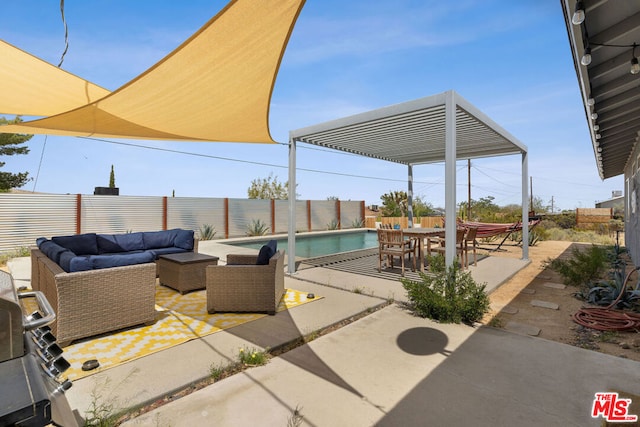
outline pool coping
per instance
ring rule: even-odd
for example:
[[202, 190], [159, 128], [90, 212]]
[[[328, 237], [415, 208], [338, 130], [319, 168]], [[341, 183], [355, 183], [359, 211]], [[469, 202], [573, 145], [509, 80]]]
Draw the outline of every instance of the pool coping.
[[[277, 239], [288, 238], [289, 233], [285, 232], [286, 233], [267, 234], [259, 236], [244, 236], [221, 239], [211, 239], [214, 241], [221, 244], [232, 243], [249, 243], [255, 241], [267, 241], [273, 239]], [[332, 230], [325, 230], [306, 232], [295, 233], [295, 237], [304, 237], [337, 234], [343, 234], [361, 232], [375, 232], [375, 229], [371, 228], [353, 228], [355, 229]]]

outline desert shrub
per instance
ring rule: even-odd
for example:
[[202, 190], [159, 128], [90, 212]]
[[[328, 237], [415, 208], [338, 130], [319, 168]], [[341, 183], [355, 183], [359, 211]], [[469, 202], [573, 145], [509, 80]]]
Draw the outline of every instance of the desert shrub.
[[[549, 234], [547, 230], [537, 227], [530, 229], [528, 234], [529, 246], [535, 246], [539, 242], [547, 239], [548, 234]], [[509, 240], [516, 242], [522, 242], [522, 231], [517, 231], [519, 232], [514, 232], [509, 235]]]
[[260, 236], [264, 235], [268, 232], [269, 228], [266, 223], [263, 222], [259, 219], [255, 220], [251, 220], [253, 221], [247, 226], [247, 230], [246, 234], [249, 236]]
[[209, 224], [203, 224], [199, 229], [199, 240], [213, 240], [216, 233], [215, 227], [213, 225]]
[[564, 213], [557, 215], [552, 216], [551, 219], [561, 228], [566, 229], [570, 229], [576, 226], [576, 216], [575, 212], [567, 212], [569, 213]]
[[488, 312], [490, 301], [485, 291], [486, 284], [479, 285], [475, 282], [470, 273], [461, 271], [456, 263], [446, 268], [444, 264], [444, 257], [440, 256], [430, 257], [432, 274], [420, 273], [421, 281], [415, 281], [405, 278], [401, 279], [403, 286], [407, 292], [411, 307], [415, 314], [445, 323], [471, 323], [479, 321]]
[[336, 230], [339, 228], [339, 224], [337, 220], [336, 219], [332, 219], [327, 225], [327, 230]]
[[364, 226], [364, 220], [361, 218], [357, 218], [352, 221], [352, 228], [363, 228]]
[[563, 278], [563, 284], [580, 287], [588, 286], [595, 281], [603, 277], [611, 263], [611, 248], [595, 245], [591, 245], [586, 250], [581, 250], [576, 247], [572, 248], [572, 256], [566, 259], [560, 258], [545, 261], [546, 266], [559, 273]]
[[29, 247], [24, 246], [10, 251], [0, 253], [0, 266], [5, 266], [10, 259], [21, 257], [25, 257], [30, 255], [30, 251]]

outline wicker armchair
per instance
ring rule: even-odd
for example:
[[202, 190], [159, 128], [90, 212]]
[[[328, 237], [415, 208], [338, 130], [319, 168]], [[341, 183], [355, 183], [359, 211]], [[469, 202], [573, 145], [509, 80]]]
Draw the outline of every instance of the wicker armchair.
[[256, 265], [257, 255], [227, 255], [227, 265], [209, 265], [206, 269], [206, 283], [207, 309], [208, 313], [221, 312], [266, 312], [270, 315], [274, 315], [284, 292], [284, 251], [279, 251], [270, 258], [268, 265]]

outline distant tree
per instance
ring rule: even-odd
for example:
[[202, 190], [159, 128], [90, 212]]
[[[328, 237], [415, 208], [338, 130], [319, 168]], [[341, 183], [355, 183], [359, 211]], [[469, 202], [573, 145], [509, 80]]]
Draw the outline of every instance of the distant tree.
[[477, 200], [471, 199], [471, 218], [466, 218], [468, 206], [468, 202], [461, 202], [458, 206], [458, 212], [461, 217], [472, 221], [495, 222], [498, 220], [498, 213], [500, 212], [501, 208], [493, 202], [494, 198], [493, 196], [487, 196]]
[[[380, 209], [382, 216], [389, 217], [393, 217], [408, 216], [408, 194], [404, 191], [390, 191], [390, 192], [381, 196], [382, 206]], [[433, 206], [423, 200], [423, 196], [414, 196], [412, 201], [413, 209], [413, 216], [418, 217], [427, 216], [435, 213]]]
[[339, 197], [335, 196], [329, 196], [325, 199], [328, 201], [336, 201], [340, 200]]
[[406, 191], [391, 191], [383, 195], [380, 198], [382, 202], [382, 206], [380, 210], [382, 215], [386, 217], [394, 217], [407, 216], [408, 210], [408, 197]]
[[[12, 134], [2, 133], [0, 136], [0, 157], [5, 156], [9, 156], [19, 154], [29, 154], [29, 148], [21, 145], [25, 143], [31, 139], [33, 135], [19, 134]], [[21, 187], [29, 181], [28, 172], [18, 173], [0, 172], [0, 192], [7, 192], [11, 189]], [[0, 125], [9, 124], [14, 124], [22, 122], [19, 116], [10, 121], [3, 117], [0, 117]], [[0, 168], [5, 167], [5, 162], [0, 162]]]
[[423, 196], [415, 196], [413, 199], [413, 215], [416, 217], [420, 217], [432, 215], [435, 213], [435, 210], [431, 204], [423, 200]]
[[249, 199], [269, 199], [284, 200], [288, 199], [288, 182], [282, 183], [278, 182], [277, 178], [270, 174], [267, 178], [263, 179], [259, 178], [253, 180], [247, 192]]
[[551, 203], [545, 204], [541, 198], [537, 196], [533, 196], [533, 204], [530, 208], [530, 210], [532, 210], [536, 212], [536, 214], [551, 213]]
[[111, 165], [111, 170], [110, 174], [109, 187], [111, 188], [115, 188], [115, 178], [114, 167], [115, 166]]

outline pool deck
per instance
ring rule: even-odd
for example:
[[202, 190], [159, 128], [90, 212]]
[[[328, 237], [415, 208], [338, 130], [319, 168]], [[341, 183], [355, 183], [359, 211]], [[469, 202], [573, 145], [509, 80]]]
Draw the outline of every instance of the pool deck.
[[[441, 330], [451, 342], [442, 352], [449, 354], [478, 330], [463, 325], [447, 326], [414, 317], [388, 300], [403, 301], [405, 293], [400, 282], [319, 267], [305, 269], [285, 278], [285, 287], [313, 293], [323, 297], [311, 303], [173, 347], [78, 380], [67, 393], [71, 406], [82, 416], [95, 404], [110, 404], [122, 408], [149, 404], [208, 377], [212, 366], [223, 366], [236, 359], [239, 348], [277, 348], [312, 333], [362, 315], [367, 317], [275, 359], [267, 365], [220, 382], [161, 407], [149, 414], [130, 421], [127, 425], [155, 425], [159, 422], [177, 426], [207, 423], [218, 425], [284, 425], [287, 417], [298, 404], [302, 405], [306, 420], [315, 425], [336, 425], [337, 417], [347, 417], [345, 425], [370, 425], [389, 417], [375, 408], [400, 409], [422, 376], [415, 377], [428, 356], [417, 356], [397, 344], [393, 337], [403, 338], [403, 330]], [[493, 290], [529, 263], [525, 260], [488, 257], [469, 269], [476, 280], [482, 276]], [[491, 354], [492, 349], [513, 344], [514, 350], [525, 346], [532, 354], [541, 355], [528, 348], [529, 339], [498, 331], [487, 334], [501, 336], [504, 344], [493, 343], [480, 351], [473, 350], [469, 366], [472, 371], [478, 360], [492, 360], [498, 356]], [[255, 253], [255, 251], [222, 244], [218, 241], [202, 241], [198, 252], [218, 256], [224, 262], [228, 253]], [[16, 279], [25, 282], [29, 280], [29, 258], [12, 263], [10, 268]], [[359, 365], [378, 375], [349, 375]], [[348, 357], [362, 351], [383, 356], [361, 358]], [[512, 394], [491, 389], [485, 398]], [[407, 425], [404, 410], [393, 425]], [[433, 370], [447, 358], [435, 354]], [[438, 418], [433, 412], [435, 426], [447, 417]], [[484, 384], [491, 384], [491, 379], [477, 379]], [[454, 386], [450, 391], [451, 397], [458, 394]], [[478, 397], [479, 409], [481, 413], [483, 399]], [[382, 379], [377, 376], [386, 372], [390, 375]], [[249, 410], [256, 403], [261, 410]], [[265, 374], [274, 382], [257, 376]], [[405, 413], [414, 413], [419, 405]], [[238, 424], [238, 415], [245, 420]], [[390, 387], [398, 392], [389, 394]]]

